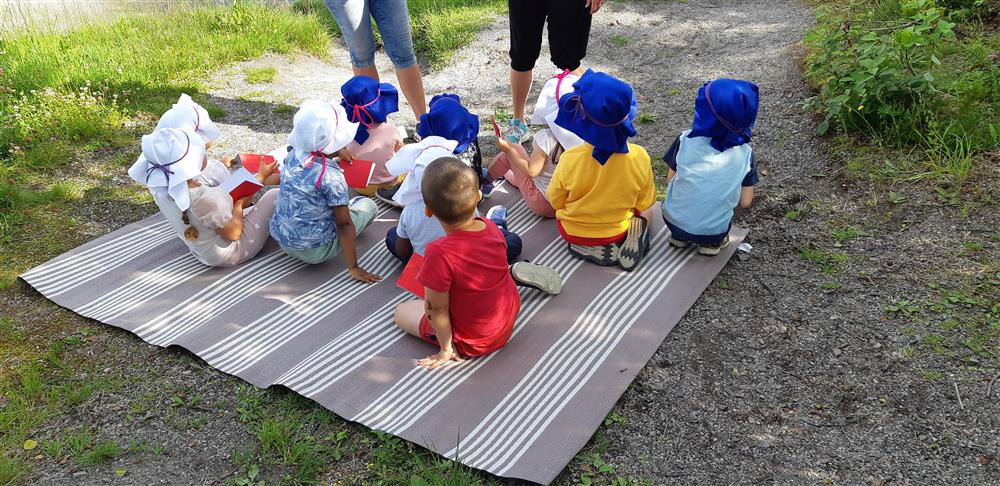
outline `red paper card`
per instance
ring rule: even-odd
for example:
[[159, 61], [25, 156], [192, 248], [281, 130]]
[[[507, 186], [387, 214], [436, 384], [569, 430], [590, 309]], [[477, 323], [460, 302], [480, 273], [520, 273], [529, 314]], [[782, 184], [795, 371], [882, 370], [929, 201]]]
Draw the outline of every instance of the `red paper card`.
[[424, 286], [418, 283], [416, 278], [422, 268], [425, 259], [417, 253], [413, 253], [409, 260], [400, 277], [396, 282], [397, 286], [409, 291], [422, 299], [425, 299], [425, 290]]
[[245, 168], [251, 173], [255, 174], [259, 171], [261, 164], [266, 165], [273, 164], [276, 160], [272, 155], [252, 154], [239, 154], [239, 158], [242, 165]]
[[496, 136], [499, 140], [501, 137], [501, 132], [499, 127], [494, 117], [491, 116], [491, 120], [494, 130]]
[[375, 165], [373, 161], [367, 160], [354, 159], [352, 162], [340, 161], [340, 165], [349, 188], [361, 189], [368, 186], [374, 171]]
[[222, 182], [219, 187], [229, 192], [234, 201], [254, 194], [263, 187], [257, 179], [255, 175], [251, 174], [246, 168], [240, 168], [232, 173], [229, 178]]

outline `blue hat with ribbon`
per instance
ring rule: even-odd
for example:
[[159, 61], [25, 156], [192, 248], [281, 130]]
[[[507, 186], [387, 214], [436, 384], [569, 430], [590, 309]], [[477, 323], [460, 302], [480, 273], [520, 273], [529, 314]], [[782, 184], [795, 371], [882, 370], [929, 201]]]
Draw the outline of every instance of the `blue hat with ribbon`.
[[758, 86], [747, 81], [728, 79], [718, 79], [704, 84], [700, 89], [696, 100], [693, 127], [688, 137], [710, 137], [712, 147], [721, 152], [733, 147], [744, 144], [750, 141], [758, 110], [758, 102], [759, 90]]
[[350, 121], [359, 124], [358, 130], [354, 140], [361, 145], [369, 138], [368, 130], [373, 124], [386, 122], [387, 116], [391, 113], [398, 111], [398, 91], [394, 86], [388, 83], [380, 83], [375, 79], [365, 76], [355, 76], [347, 81], [341, 89], [343, 97], [341, 104], [344, 108]]
[[559, 101], [559, 112], [555, 120], [556, 124], [570, 131], [595, 147], [592, 156], [603, 166], [613, 153], [628, 153], [628, 139], [637, 133], [632, 123], [636, 115], [636, 102], [633, 91], [630, 85], [607, 74], [588, 69], [580, 79], [573, 84], [574, 92], [563, 95]]
[[429, 111], [420, 117], [417, 127], [417, 131], [421, 137], [437, 136], [459, 142], [453, 153], [460, 154], [477, 138], [479, 130], [479, 117], [472, 114], [462, 105], [458, 95], [446, 93], [433, 96], [429, 104]]

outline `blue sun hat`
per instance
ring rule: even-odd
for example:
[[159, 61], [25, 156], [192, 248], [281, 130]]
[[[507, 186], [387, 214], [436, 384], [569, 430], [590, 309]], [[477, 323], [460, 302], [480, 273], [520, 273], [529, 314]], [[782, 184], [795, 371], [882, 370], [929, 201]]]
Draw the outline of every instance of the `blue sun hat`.
[[454, 153], [459, 154], [465, 151], [472, 142], [476, 140], [479, 130], [479, 117], [472, 114], [462, 105], [458, 95], [446, 93], [433, 96], [429, 104], [429, 111], [420, 117], [417, 127], [417, 131], [421, 137], [438, 136], [458, 142]]
[[712, 147], [721, 152], [733, 147], [744, 144], [750, 141], [758, 110], [758, 102], [759, 90], [758, 86], [747, 81], [730, 79], [718, 79], [704, 84], [700, 89], [696, 100], [693, 127], [688, 137], [710, 137]]
[[613, 153], [628, 153], [628, 139], [637, 133], [632, 123], [636, 115], [636, 102], [633, 91], [630, 85], [607, 74], [588, 69], [580, 79], [573, 84], [574, 92], [563, 95], [559, 101], [559, 112], [555, 120], [556, 124], [568, 130], [594, 146], [593, 157], [603, 166]]
[[398, 111], [398, 91], [394, 86], [388, 83], [380, 83], [375, 79], [365, 76], [354, 76], [341, 87], [342, 97], [341, 104], [347, 112], [349, 121], [360, 124], [354, 139], [359, 144], [363, 144], [369, 137], [368, 128], [377, 123], [385, 123], [388, 115]]

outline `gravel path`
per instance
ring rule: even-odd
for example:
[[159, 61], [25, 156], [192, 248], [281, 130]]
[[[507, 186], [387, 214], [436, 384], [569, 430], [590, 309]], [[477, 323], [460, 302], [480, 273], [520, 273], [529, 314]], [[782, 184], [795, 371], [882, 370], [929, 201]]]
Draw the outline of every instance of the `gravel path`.
[[[751, 79], [761, 87], [762, 109], [753, 142], [762, 174], [757, 203], [738, 219], [752, 230], [753, 257], [744, 263], [734, 259], [676, 328], [612, 412], [613, 421], [591, 444], [622, 476], [672, 484], [984, 484], [1000, 482], [1000, 404], [985, 395], [993, 371], [948, 366], [946, 359], [932, 354], [901, 355], [917, 338], [900, 330], [906, 323], [885, 315], [885, 305], [900, 299], [925, 297], [929, 280], [976, 269], [975, 262], [955, 257], [972, 228], [1000, 228], [996, 210], [975, 211], [962, 220], [957, 208], [938, 204], [925, 190], [907, 192], [907, 204], [886, 207], [883, 189], [842, 176], [842, 165], [815, 134], [815, 120], [799, 107], [810, 92], [800, 78], [797, 44], [812, 21], [811, 10], [796, 0], [707, 0], [678, 2], [612, 2], [595, 18], [586, 65], [632, 82], [638, 95], [640, 112], [655, 115], [655, 121], [640, 126], [636, 142], [661, 155], [675, 136], [689, 125], [696, 89], [715, 76]], [[127, 394], [143, 393], [142, 387], [197, 389], [209, 404], [201, 430], [183, 430], [158, 417], [133, 427], [113, 411], [130, 397], [110, 397], [85, 405], [80, 418], [95, 420], [111, 437], [160, 436], [173, 445], [167, 459], [127, 465], [134, 481], [212, 482], [231, 473], [230, 451], [246, 446], [248, 438], [232, 412], [238, 380], [164, 356], [127, 333], [113, 331], [91, 351], [118, 350], [123, 381], [152, 373], [163, 377]], [[215, 156], [238, 150], [264, 150], [284, 142], [293, 113], [275, 108], [311, 97], [339, 99], [339, 85], [351, 75], [344, 48], [337, 46], [328, 60], [270, 55], [223, 71], [211, 99], [227, 111]], [[453, 64], [426, 77], [427, 92], [456, 91], [474, 111], [484, 116], [507, 106], [507, 26], [502, 18], [456, 54]], [[798, 254], [806, 242], [822, 251], [846, 253], [848, 259], [827, 275]], [[272, 84], [246, 85], [242, 69], [273, 65], [280, 73]], [[569, 485], [594, 467], [578, 460], [556, 482]], [[65, 469], [46, 468], [45, 482], [71, 484], [80, 481]], [[841, 224], [862, 228], [861, 237], [839, 242], [830, 233]], [[955, 371], [948, 379], [923, 380], [922, 368]], [[408, 108], [402, 107], [396, 121], [414, 127]], [[387, 81], [396, 83], [381, 54], [379, 67]], [[37, 307], [37, 295], [24, 294], [22, 305]], [[547, 61], [536, 72], [537, 82], [550, 75]], [[350, 464], [331, 472], [331, 480], [350, 473]], [[791, 210], [801, 214], [794, 222], [785, 216]]]

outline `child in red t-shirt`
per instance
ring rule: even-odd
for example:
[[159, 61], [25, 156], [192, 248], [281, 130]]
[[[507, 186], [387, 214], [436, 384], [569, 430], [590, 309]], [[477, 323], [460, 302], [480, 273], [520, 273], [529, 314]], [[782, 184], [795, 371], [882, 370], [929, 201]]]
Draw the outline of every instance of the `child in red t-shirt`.
[[406, 302], [396, 307], [395, 322], [405, 332], [440, 346], [440, 353], [417, 361], [422, 367], [435, 368], [452, 361], [489, 354], [505, 346], [512, 333], [515, 319], [521, 304], [516, 285], [529, 286], [551, 294], [559, 293], [562, 285], [559, 275], [548, 268], [520, 261], [508, 268], [505, 239], [498, 226], [489, 219], [475, 217], [477, 204], [482, 199], [476, 174], [468, 165], [453, 157], [442, 157], [429, 164], [424, 171], [421, 188], [428, 217], [435, 216], [447, 235], [428, 244], [425, 251], [423, 266], [416, 280], [425, 287], [425, 300]]

